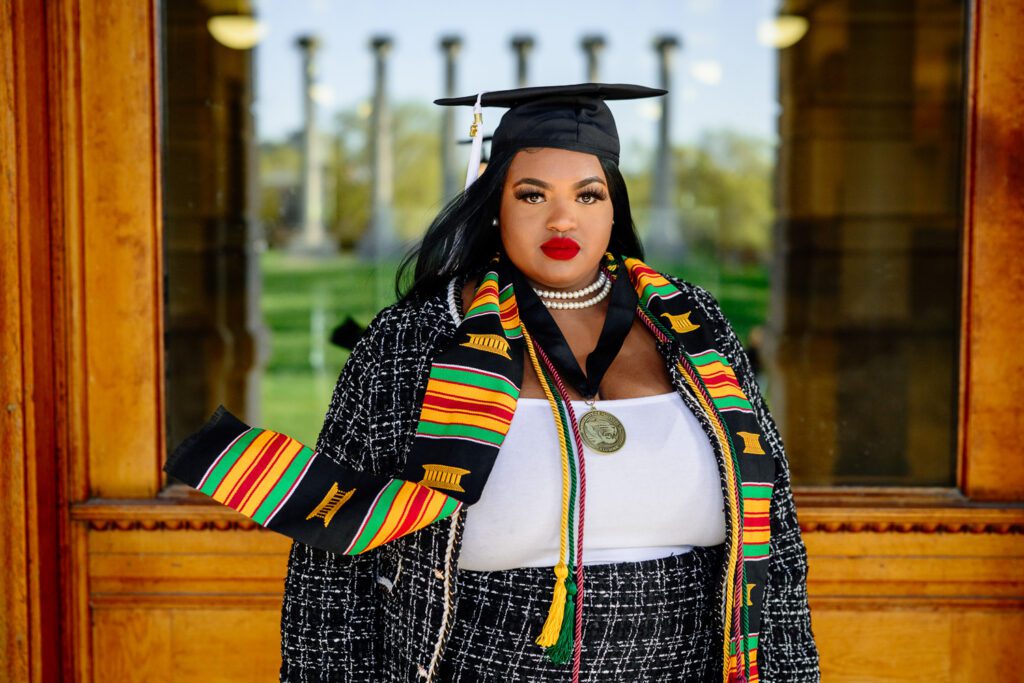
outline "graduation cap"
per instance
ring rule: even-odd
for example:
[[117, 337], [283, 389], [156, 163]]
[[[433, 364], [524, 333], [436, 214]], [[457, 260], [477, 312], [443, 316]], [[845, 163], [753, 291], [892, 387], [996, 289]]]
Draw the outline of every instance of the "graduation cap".
[[605, 101], [647, 98], [666, 94], [666, 90], [628, 84], [583, 83], [572, 85], [527, 87], [508, 90], [485, 92], [475, 95], [435, 100], [435, 104], [446, 106], [473, 105], [474, 121], [470, 131], [473, 142], [466, 182], [466, 188], [476, 179], [482, 145], [479, 128], [482, 121], [482, 107], [493, 106], [509, 108], [494, 131], [491, 147], [493, 155], [509, 154], [517, 150], [530, 147], [552, 147], [590, 153], [618, 164], [620, 147], [614, 119]]

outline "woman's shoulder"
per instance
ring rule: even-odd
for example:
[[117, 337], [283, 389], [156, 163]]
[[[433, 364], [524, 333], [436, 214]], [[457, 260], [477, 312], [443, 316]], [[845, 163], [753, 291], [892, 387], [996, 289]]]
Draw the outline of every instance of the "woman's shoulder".
[[455, 298], [459, 293], [454, 278], [443, 288], [425, 296], [407, 297], [382, 309], [372, 320], [352, 352], [363, 354], [369, 352], [379, 358], [396, 352], [411, 353], [432, 348], [438, 339], [452, 335], [460, 322], [459, 308]]
[[705, 314], [711, 314], [712, 318], [722, 317], [724, 321], [721, 308], [717, 300], [711, 292], [705, 288], [692, 282], [666, 272], [658, 272], [664, 277], [686, 295], [693, 299], [698, 306], [702, 309]]

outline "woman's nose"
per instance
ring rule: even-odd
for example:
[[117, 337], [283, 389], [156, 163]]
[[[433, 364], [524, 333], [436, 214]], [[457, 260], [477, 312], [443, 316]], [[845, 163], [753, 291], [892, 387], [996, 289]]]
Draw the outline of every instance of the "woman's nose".
[[576, 227], [576, 221], [574, 207], [573, 203], [565, 200], [553, 200], [551, 203], [551, 212], [548, 218], [548, 229], [558, 232], [565, 232]]

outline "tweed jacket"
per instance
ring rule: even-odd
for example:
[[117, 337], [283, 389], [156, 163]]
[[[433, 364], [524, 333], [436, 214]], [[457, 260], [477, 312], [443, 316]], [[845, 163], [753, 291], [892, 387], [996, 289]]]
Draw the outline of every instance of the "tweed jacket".
[[[281, 616], [281, 682], [357, 682], [437, 681], [459, 594], [458, 562], [465, 516], [461, 510], [448, 518], [361, 555], [349, 556], [322, 551], [295, 541], [290, 554]], [[383, 310], [369, 326], [340, 374], [317, 445], [318, 452], [343, 464], [376, 474], [392, 475], [400, 471], [411, 448], [432, 360], [453, 338], [462, 316], [461, 282], [453, 279], [445, 290], [425, 299], [400, 302]], [[760, 637], [759, 662], [762, 682], [819, 681], [818, 662], [806, 594], [807, 559], [799, 528], [785, 458], [779, 455], [772, 504], [770, 555]], [[727, 356], [762, 425], [764, 438], [775, 442], [774, 453], [783, 454], [778, 430], [769, 414], [742, 346], [713, 297], [698, 286], [666, 276], [697, 299], [702, 319], [715, 326], [716, 347]], [[670, 356], [670, 348], [659, 345], [675, 389], [699, 419], [702, 414]], [[701, 423], [714, 445], [710, 424]], [[721, 468], [723, 455], [715, 452]]]

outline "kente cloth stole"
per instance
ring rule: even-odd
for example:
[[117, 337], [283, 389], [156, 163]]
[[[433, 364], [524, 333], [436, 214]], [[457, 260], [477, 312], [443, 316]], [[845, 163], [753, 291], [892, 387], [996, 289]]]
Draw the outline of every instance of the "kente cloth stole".
[[[313, 546], [336, 553], [360, 554], [445, 518], [479, 499], [512, 419], [522, 383], [523, 363], [531, 364], [551, 405], [562, 455], [563, 528], [551, 610], [538, 641], [554, 661], [572, 663], [574, 678], [578, 678], [584, 580], [582, 557], [585, 504], [585, 466], [578, 427], [566, 389], [549, 357], [531, 338], [518, 313], [508, 262], [498, 260], [480, 281], [471, 304], [450, 345], [438, 355], [431, 366], [416, 433], [403, 469], [393, 477], [369, 474], [337, 463], [281, 433], [246, 425], [221, 407], [202, 429], [181, 443], [163, 467], [169, 474], [266, 527]], [[712, 443], [720, 464], [726, 508], [727, 556], [722, 611], [726, 635], [722, 649], [724, 681], [758, 681], [757, 644], [769, 552], [770, 504], [774, 479], [774, 455], [728, 360], [715, 348], [711, 324], [699, 318], [696, 301], [639, 260], [606, 255], [601, 267], [613, 279], [625, 271], [638, 296], [637, 314], [658, 340], [669, 345], [678, 370], [714, 435]]]

